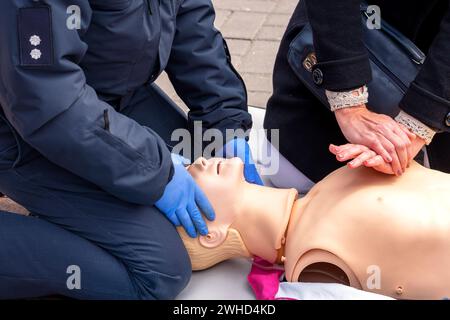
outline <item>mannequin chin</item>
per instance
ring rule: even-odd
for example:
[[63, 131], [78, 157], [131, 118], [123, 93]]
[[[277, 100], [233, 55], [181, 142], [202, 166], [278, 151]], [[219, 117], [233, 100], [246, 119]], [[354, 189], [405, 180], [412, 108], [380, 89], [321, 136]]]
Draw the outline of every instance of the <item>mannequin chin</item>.
[[[187, 169], [208, 197], [216, 212], [216, 221], [207, 222], [210, 234], [196, 239], [189, 238], [180, 227], [179, 231], [189, 253], [194, 271], [205, 269], [230, 258], [258, 256], [270, 262], [284, 265], [287, 281], [326, 282], [346, 284], [356, 288], [403, 299], [441, 299], [450, 295], [450, 199], [450, 175], [424, 168], [415, 162], [402, 177], [390, 177], [367, 168], [351, 169], [344, 167], [334, 172], [320, 182], [303, 198], [299, 199], [296, 190], [263, 187], [247, 183], [243, 175], [243, 163], [238, 159], [199, 159]], [[381, 287], [371, 286], [369, 270], [381, 270]]]

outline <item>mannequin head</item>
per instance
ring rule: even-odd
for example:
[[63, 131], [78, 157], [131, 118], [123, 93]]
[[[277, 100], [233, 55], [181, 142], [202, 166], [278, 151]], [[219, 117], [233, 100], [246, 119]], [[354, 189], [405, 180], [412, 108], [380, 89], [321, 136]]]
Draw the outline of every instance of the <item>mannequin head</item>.
[[247, 257], [254, 255], [262, 257], [269, 261], [276, 262], [278, 255], [278, 251], [282, 246], [283, 237], [289, 220], [290, 212], [297, 195], [296, 190], [286, 190], [263, 187], [246, 183], [243, 172], [244, 166], [239, 158], [223, 159], [216, 158], [208, 160], [200, 158], [187, 169], [210, 201], [216, 213], [216, 220], [207, 222], [209, 234], [195, 239], [189, 238], [183, 230], [179, 229], [180, 234], [189, 253], [194, 270], [204, 269], [227, 259], [235, 257]]
[[208, 222], [209, 235], [199, 238], [200, 243], [207, 248], [215, 248], [222, 244], [225, 240], [229, 229], [231, 225], [242, 212], [244, 206], [242, 194], [244, 193], [245, 181], [243, 174], [243, 164], [241, 160], [237, 158], [228, 160], [216, 158], [209, 160], [202, 158], [198, 158], [188, 169], [189, 172], [206, 195], [210, 201], [216, 213], [216, 220], [212, 223]]

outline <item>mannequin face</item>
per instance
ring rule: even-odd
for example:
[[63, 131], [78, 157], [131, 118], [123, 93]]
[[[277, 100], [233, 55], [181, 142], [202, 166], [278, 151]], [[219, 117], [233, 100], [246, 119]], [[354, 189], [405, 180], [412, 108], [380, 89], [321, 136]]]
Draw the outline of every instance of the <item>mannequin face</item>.
[[221, 209], [221, 203], [225, 201], [228, 207], [233, 202], [238, 194], [236, 191], [243, 187], [245, 180], [243, 172], [244, 165], [242, 161], [238, 158], [229, 159], [215, 158], [208, 160], [204, 158], [198, 158], [188, 169], [189, 172], [204, 191], [216, 209]]
[[207, 221], [209, 233], [206, 237], [199, 237], [200, 244], [206, 248], [216, 248], [225, 242], [229, 230], [236, 230], [242, 238], [244, 245], [249, 252], [270, 261], [275, 261], [289, 220], [292, 206], [297, 197], [297, 192], [292, 189], [278, 189], [260, 186], [246, 182], [244, 175], [244, 164], [239, 158], [227, 159], [220, 159], [216, 158], [209, 160], [201, 158], [187, 169], [208, 198], [216, 213], [215, 221]]
[[189, 173], [191, 174], [210, 201], [216, 213], [216, 218], [214, 222], [207, 221], [209, 231], [209, 235], [205, 237], [200, 237], [200, 242], [206, 247], [214, 247], [220, 245], [225, 239], [229, 227], [240, 213], [243, 207], [242, 200], [243, 202], [242, 194], [246, 185], [245, 179], [243, 173], [244, 164], [239, 158], [227, 159], [215, 158], [208, 160], [204, 158], [198, 158], [188, 169]]

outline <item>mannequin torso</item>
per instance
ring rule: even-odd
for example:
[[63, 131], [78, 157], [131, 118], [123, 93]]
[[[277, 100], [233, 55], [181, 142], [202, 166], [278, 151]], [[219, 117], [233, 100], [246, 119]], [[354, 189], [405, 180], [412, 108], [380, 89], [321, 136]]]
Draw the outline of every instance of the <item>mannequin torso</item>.
[[[333, 282], [347, 284], [357, 288], [404, 299], [429, 298], [442, 298], [450, 294], [450, 259], [447, 254], [450, 250], [450, 175], [424, 168], [414, 163], [403, 177], [389, 177], [365, 168], [354, 170], [344, 167], [334, 172], [319, 183], [303, 199], [296, 199], [295, 191], [254, 186], [246, 183], [242, 175], [242, 163], [215, 159], [204, 162], [202, 169], [194, 166], [189, 169], [214, 206], [218, 220], [209, 223], [211, 238], [190, 239], [180, 230], [194, 265], [205, 268], [231, 257], [255, 255], [274, 263], [284, 263], [288, 281]], [[208, 255], [208, 263], [197, 263]], [[207, 254], [209, 250], [217, 250], [218, 255]]]
[[[411, 299], [431, 298], [440, 300], [450, 294], [450, 217], [450, 175], [427, 169], [414, 162], [411, 168], [400, 178], [386, 176], [364, 168], [354, 170], [344, 167], [333, 173], [315, 186], [306, 197], [298, 201], [294, 207], [287, 234], [285, 271], [288, 281], [302, 280], [302, 272], [311, 280], [311, 273], [324, 274], [337, 278], [345, 274], [343, 283], [347, 282], [353, 287], [398, 298]], [[312, 270], [307, 268], [315, 264]]]

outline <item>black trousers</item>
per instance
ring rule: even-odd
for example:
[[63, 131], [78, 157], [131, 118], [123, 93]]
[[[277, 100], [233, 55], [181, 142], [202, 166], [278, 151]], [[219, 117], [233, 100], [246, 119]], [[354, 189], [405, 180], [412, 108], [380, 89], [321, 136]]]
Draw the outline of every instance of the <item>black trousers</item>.
[[[186, 250], [174, 226], [154, 207], [128, 203], [111, 195], [95, 185], [52, 163], [19, 139], [17, 146], [3, 151], [0, 173], [0, 191], [29, 210], [32, 216], [27, 217], [0, 211], [0, 299], [17, 299], [59, 295], [79, 299], [174, 299], [187, 284], [191, 276], [191, 263]], [[175, 128], [188, 128], [186, 119], [173, 102], [154, 85], [145, 85], [138, 90], [129, 105], [121, 113], [151, 128], [167, 139]], [[17, 160], [16, 166], [9, 163]]]
[[[325, 106], [318, 101], [301, 82], [292, 69], [287, 60], [289, 45], [308, 21], [306, 9], [301, 0], [293, 15], [282, 40], [276, 60], [273, 77], [274, 92], [268, 103], [264, 125], [265, 129], [278, 129], [280, 136], [279, 152], [286, 158], [312, 181], [317, 182], [333, 171], [342, 166], [328, 150], [329, 143], [340, 145], [347, 142], [340, 129], [333, 113]], [[450, 173], [450, 133], [442, 133], [437, 135], [427, 150], [432, 168]], [[400, 30], [406, 29], [410, 20], [393, 18], [388, 21]], [[420, 43], [425, 52], [427, 43], [421, 36]], [[398, 17], [394, 14], [385, 14], [383, 18]], [[382, 9], [384, 14], [386, 9]]]

